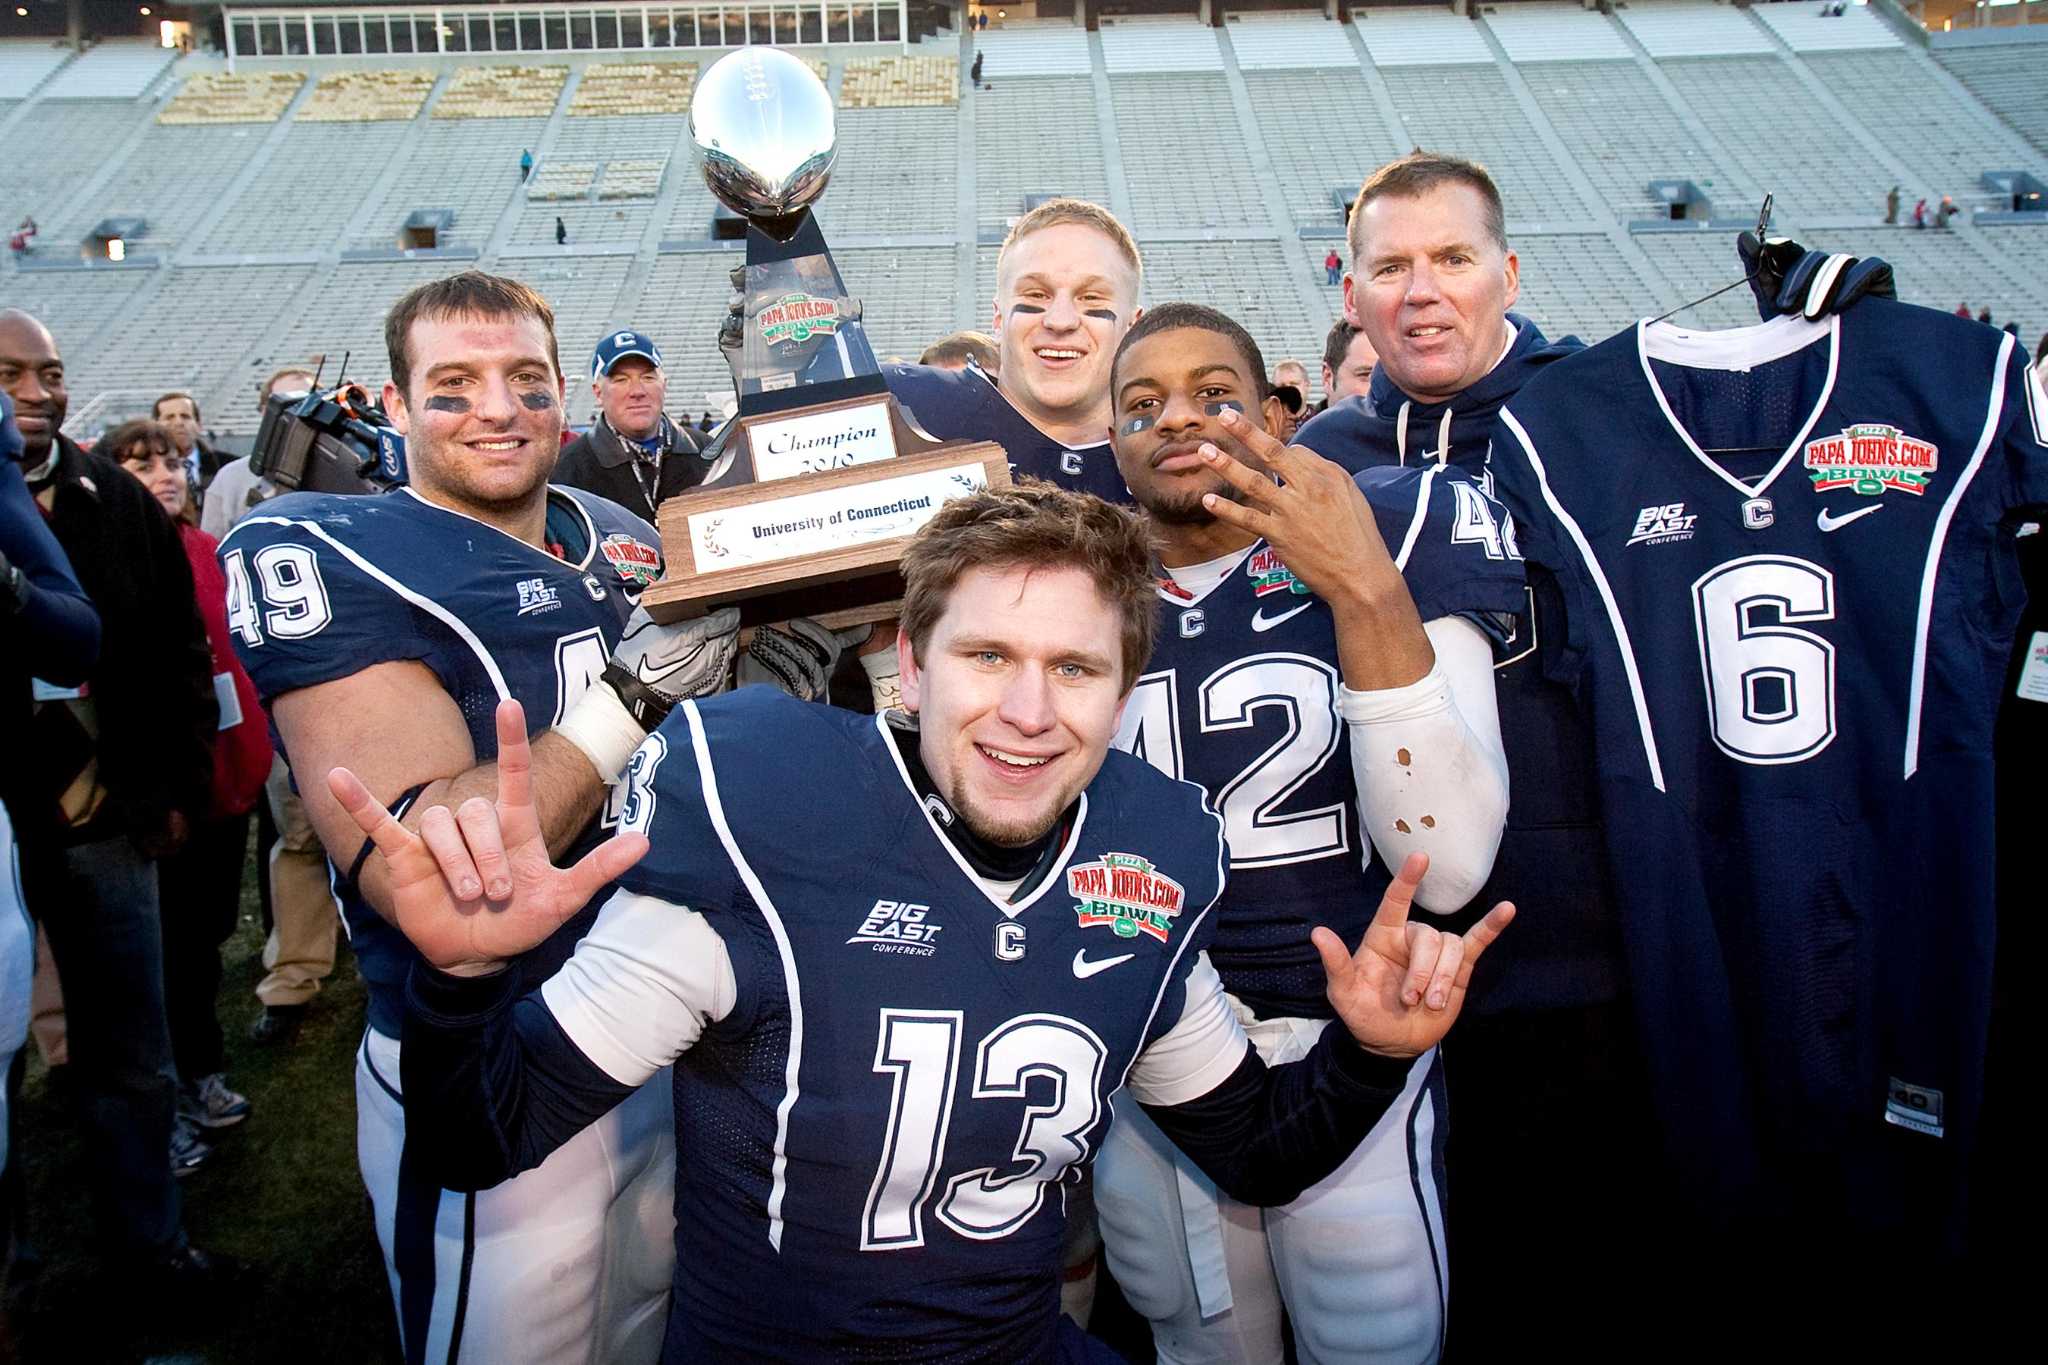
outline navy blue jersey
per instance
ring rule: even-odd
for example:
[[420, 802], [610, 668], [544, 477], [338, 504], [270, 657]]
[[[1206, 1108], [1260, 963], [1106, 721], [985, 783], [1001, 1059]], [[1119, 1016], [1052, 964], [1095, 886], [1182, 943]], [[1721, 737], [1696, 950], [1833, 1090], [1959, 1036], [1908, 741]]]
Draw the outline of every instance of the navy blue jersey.
[[[643, 521], [612, 502], [580, 490], [553, 487], [546, 532], [559, 557], [404, 489], [381, 495], [292, 494], [272, 501], [238, 523], [219, 549], [228, 587], [228, 623], [239, 655], [266, 704], [281, 694], [346, 677], [379, 663], [414, 659], [429, 668], [462, 710], [479, 764], [496, 757], [494, 709], [506, 697], [522, 702], [531, 732], [551, 726], [600, 674], [641, 591], [661, 572], [657, 536]], [[399, 1037], [403, 982], [416, 953], [408, 941], [337, 877], [337, 895], [369, 993], [371, 1025]], [[595, 904], [530, 955], [525, 967], [535, 985], [564, 961], [595, 913]], [[374, 742], [403, 743], [405, 718], [390, 717], [391, 731]], [[572, 860], [596, 841], [595, 825], [569, 855]]]
[[889, 365], [885, 367], [886, 384], [925, 433], [944, 441], [988, 440], [1002, 444], [1014, 475], [1035, 477], [1074, 491], [1090, 493], [1112, 502], [1127, 503], [1130, 496], [1117, 468], [1106, 425], [1099, 443], [1069, 448], [1041, 432], [1003, 396], [995, 381], [976, 366], [956, 371], [927, 366]]
[[[1140, 1048], [1177, 1022], [1223, 876], [1220, 828], [1198, 790], [1114, 752], [1089, 787], [1049, 877], [1016, 905], [992, 898], [934, 826], [884, 728], [889, 721], [807, 704], [758, 686], [678, 709], [635, 758], [623, 824], [648, 834], [653, 849], [620, 885], [702, 912], [729, 950], [738, 1003], [676, 1062], [678, 1268], [668, 1359], [1042, 1360], [1052, 1355], [1065, 1198], [1108, 1129], [1110, 1103]], [[802, 856], [778, 856], [801, 830]]]
[[1524, 552], [1557, 574], [1567, 615], [1557, 666], [1588, 703], [1633, 987], [1656, 1091], [1690, 1188], [1720, 1212], [1821, 1206], [1845, 1226], [1940, 1225], [1955, 1208], [1978, 1109], [1993, 954], [1992, 722], [2020, 599], [2008, 522], [2016, 509], [2048, 499], [2048, 452], [2012, 340], [1985, 326], [1886, 300], [1870, 299], [1818, 324], [1789, 318], [1719, 335], [1640, 326], [1546, 370], [1508, 408], [1494, 458], [1497, 485], [1517, 516]]
[[[1199, 599], [1162, 584], [1162, 618], [1153, 657], [1127, 704], [1116, 745], [1210, 792], [1221, 814], [1230, 850], [1230, 874], [1211, 957], [1227, 988], [1262, 1017], [1330, 1018], [1320, 957], [1309, 938], [1311, 927], [1326, 924], [1351, 944], [1362, 936], [1391, 877], [1358, 824], [1356, 784], [1337, 703], [1341, 677], [1332, 612], [1260, 541], [1239, 569]], [[1522, 564], [1496, 505], [1465, 474], [1433, 464], [1421, 469], [1376, 468], [1356, 476], [1424, 622], [1456, 614], [1515, 613], [1524, 600]]]

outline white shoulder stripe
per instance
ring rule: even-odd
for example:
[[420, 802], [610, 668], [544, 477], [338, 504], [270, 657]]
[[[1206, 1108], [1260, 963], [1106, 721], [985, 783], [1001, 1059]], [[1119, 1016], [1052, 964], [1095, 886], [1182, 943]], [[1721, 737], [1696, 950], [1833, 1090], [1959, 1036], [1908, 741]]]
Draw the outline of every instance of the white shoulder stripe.
[[1434, 481], [1444, 466], [1438, 462], [1427, 467], [1419, 482], [1415, 507], [1410, 523], [1402, 544], [1394, 559], [1397, 570], [1404, 572], [1409, 559], [1425, 525]]
[[1575, 519], [1567, 512], [1547, 482], [1547, 472], [1526, 431], [1509, 410], [1501, 409], [1499, 419], [1513, 434], [1527, 456], [1545, 503], [1574, 543], [1603, 602], [1625, 670], [1652, 784], [1661, 792], [1666, 790], [1647, 701], [1631, 640], [1612, 588], [1596, 555]]
[[1223, 821], [1210, 801], [1206, 789], [1182, 779], [1174, 779], [1182, 784], [1193, 788], [1199, 795], [1203, 812], [1214, 822], [1217, 849], [1215, 894], [1201, 912], [1186, 924], [1183, 939], [1161, 980], [1153, 1002], [1138, 1036], [1140, 1042], [1109, 1094], [1113, 1095], [1125, 1087], [1131, 1070], [1143, 1051], [1143, 1040], [1150, 1034], [1166, 992], [1179, 973], [1181, 960], [1196, 937], [1198, 929], [1219, 903], [1226, 885], [1227, 869], [1224, 853]]
[[235, 529], [254, 524], [265, 524], [296, 527], [313, 534], [362, 571], [414, 606], [437, 618], [470, 647], [484, 668], [500, 700], [510, 699], [512, 694], [496, 662], [479, 637], [460, 619], [440, 604], [414, 591], [376, 566], [356, 551], [336, 539], [324, 528], [312, 521], [274, 516], [248, 516], [239, 521]]
[[790, 1114], [798, 1098], [803, 1041], [803, 1012], [800, 986], [792, 946], [780, 915], [734, 837], [722, 807], [716, 775], [702, 719], [695, 701], [683, 703], [700, 776], [701, 789], [710, 820], [734, 867], [761, 912], [775, 941], [784, 973], [790, 1019], [790, 1036], [785, 1068], [785, 1094], [778, 1108], [773, 1154], [771, 1191], [767, 1206], [770, 1245], [780, 1252], [783, 1228], [782, 1207], [787, 1188], [787, 1139]]
[[1912, 669], [1902, 776], [1910, 780], [1917, 770], [1932, 607], [1940, 561], [1955, 512], [1982, 465], [2002, 417], [2006, 377], [2016, 341], [2010, 333], [2003, 337], [1994, 370], [1984, 424], [1971, 458], [1956, 481], [1935, 522], [1924, 567], [1916, 619]]

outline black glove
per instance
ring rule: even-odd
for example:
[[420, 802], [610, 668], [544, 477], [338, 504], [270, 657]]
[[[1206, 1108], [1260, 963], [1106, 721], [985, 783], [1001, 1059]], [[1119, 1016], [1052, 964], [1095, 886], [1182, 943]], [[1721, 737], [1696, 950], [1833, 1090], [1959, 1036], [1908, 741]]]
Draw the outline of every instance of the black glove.
[[0, 549], [0, 616], [11, 615], [20, 610], [26, 600], [28, 583], [24, 574]]
[[1767, 321], [1782, 314], [1798, 314], [1812, 320], [1846, 309], [1864, 295], [1896, 299], [1892, 267], [1879, 257], [1862, 258], [1811, 251], [1789, 238], [1775, 237], [1759, 240], [1756, 234], [1747, 230], [1738, 235], [1737, 246], [1762, 318]]
[[[740, 686], [767, 683], [802, 701], [823, 700], [847, 639], [814, 621], [800, 618], [772, 626], [757, 627], [738, 662], [735, 682]], [[864, 640], [872, 628], [864, 625], [847, 632], [856, 644]]]

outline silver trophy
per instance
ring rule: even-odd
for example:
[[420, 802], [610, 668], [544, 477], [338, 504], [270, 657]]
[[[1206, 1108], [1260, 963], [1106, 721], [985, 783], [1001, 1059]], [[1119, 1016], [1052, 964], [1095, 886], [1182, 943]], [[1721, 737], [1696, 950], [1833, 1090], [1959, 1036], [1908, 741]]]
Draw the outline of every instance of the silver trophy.
[[889, 392], [861, 324], [861, 307], [849, 297], [810, 209], [827, 184], [834, 160], [835, 122], [829, 93], [809, 65], [777, 49], [749, 46], [718, 60], [698, 80], [689, 125], [707, 184], [720, 201], [747, 221], [745, 264], [731, 272], [734, 294], [719, 334], [739, 398], [739, 415], [713, 439], [714, 474], [700, 489], [664, 501], [657, 514], [666, 556], [665, 577], [643, 593], [642, 605], [666, 622], [736, 603], [748, 622], [810, 617], [833, 627], [893, 617], [903, 588], [896, 566], [908, 538], [950, 498], [1009, 481], [1007, 458], [995, 443], [942, 445], [912, 425]]
[[748, 223], [746, 265], [733, 271], [734, 297], [720, 333], [744, 417], [886, 392], [873, 351], [860, 325], [860, 305], [848, 296], [810, 209], [827, 185], [835, 156], [835, 118], [829, 93], [808, 64], [777, 48], [747, 47], [725, 56], [706, 70], [693, 95], [689, 126], [707, 185], [719, 200]]

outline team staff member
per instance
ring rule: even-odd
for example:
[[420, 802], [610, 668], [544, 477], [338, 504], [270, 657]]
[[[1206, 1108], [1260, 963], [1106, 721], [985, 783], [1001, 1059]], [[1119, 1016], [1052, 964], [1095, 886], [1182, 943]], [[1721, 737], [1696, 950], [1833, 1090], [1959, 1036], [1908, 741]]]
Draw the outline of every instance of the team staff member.
[[[1454, 1349], [1487, 1355], [1514, 1349], [1529, 1333], [1564, 1330], [1558, 1308], [1588, 1257], [1606, 1256], [1641, 1198], [1634, 1174], [1653, 1145], [1623, 997], [1617, 915], [1596, 805], [1591, 734], [1568, 691], [1545, 678], [1542, 651], [1557, 648], [1561, 605], [1553, 578], [1531, 569], [1529, 614], [1496, 671], [1501, 733], [1515, 796], [1491, 880], [1476, 902], [1510, 887], [1526, 913], [1525, 933], [1479, 975], [1473, 1025], [1445, 1055], [1455, 1124], [1448, 1157], [1461, 1182], [1449, 1230], [1462, 1285], [1450, 1334]], [[1519, 260], [1507, 243], [1500, 193], [1483, 167], [1450, 157], [1418, 152], [1386, 164], [1366, 178], [1349, 225], [1351, 268], [1344, 282], [1345, 318], [1362, 331], [1379, 357], [1367, 394], [1337, 403], [1303, 429], [1300, 441], [1350, 469], [1447, 464], [1491, 485], [1487, 465], [1498, 412], [1542, 368], [1583, 348], [1575, 337], [1549, 342], [1531, 320], [1510, 312], [1518, 296]]]
[[[474, 819], [467, 797], [493, 788], [498, 741], [491, 712], [509, 696], [555, 727], [533, 743], [531, 757], [547, 838], [562, 851], [596, 842], [608, 788], [665, 698], [724, 686], [736, 636], [736, 612], [667, 632], [628, 615], [659, 567], [654, 533], [642, 520], [596, 495], [548, 486], [559, 453], [563, 393], [549, 305], [524, 284], [471, 270], [419, 287], [396, 303], [385, 323], [391, 375], [383, 403], [407, 439], [411, 486], [381, 497], [293, 494], [244, 517], [221, 547], [238, 649], [265, 699], [292, 770], [304, 776], [345, 762], [437, 842], [456, 837], [450, 806]], [[407, 1361], [644, 1362], [657, 1349], [666, 1298], [670, 1161], [667, 1087], [655, 1084], [571, 1137], [542, 1167], [487, 1195], [449, 1194], [424, 1177], [413, 1150], [399, 1068], [403, 981], [415, 954], [381, 915], [392, 907], [392, 874], [320, 782], [300, 789], [329, 857], [369, 999], [369, 1028], [357, 1061], [358, 1151], [392, 1281]], [[520, 971], [537, 983], [565, 958], [592, 916], [583, 916], [526, 955]], [[486, 856], [465, 893], [475, 908], [513, 893], [503, 859]]]
[[[1172, 302], [1150, 310], [1126, 337], [1115, 365], [1116, 448], [1123, 476], [1159, 534], [1161, 641], [1125, 715], [1117, 745], [1206, 790], [1223, 818], [1231, 865], [1211, 955], [1237, 1014], [1269, 1065], [1299, 1057], [1332, 1018], [1307, 935], [1319, 923], [1349, 938], [1410, 853], [1432, 858], [1416, 904], [1439, 914], [1462, 908], [1488, 876], [1509, 801], [1493, 694], [1492, 641], [1523, 601], [1523, 569], [1500, 535], [1501, 512], [1464, 475], [1436, 469], [1375, 469], [1356, 478], [1304, 447], [1282, 445], [1288, 414], [1264, 381], [1264, 357], [1242, 326], [1209, 308]], [[1179, 1365], [1249, 1365], [1281, 1359], [1286, 1326], [1302, 1362], [1425, 1362], [1440, 1353], [1449, 1270], [1444, 1255], [1443, 1072], [1433, 1051], [1411, 1064], [1401, 1098], [1335, 1173], [1287, 1205], [1260, 1213], [1221, 1196], [1140, 1113], [1123, 1111], [1102, 1152], [1096, 1194], [1109, 1262], [1132, 1305], [1152, 1319], [1159, 1359]]]
[[596, 347], [590, 365], [590, 383], [601, 412], [589, 432], [565, 446], [552, 481], [605, 496], [652, 525], [660, 502], [701, 484], [710, 467], [698, 454], [700, 447], [694, 433], [665, 416], [666, 380], [661, 354], [650, 336], [624, 329], [606, 336]]
[[1368, 393], [1378, 359], [1368, 335], [1360, 328], [1341, 316], [1332, 325], [1327, 335], [1322, 360], [1322, 373], [1325, 397], [1317, 411], [1325, 409], [1346, 398]]
[[[1316, 931], [1333, 1009], [1344, 1021], [1298, 1065], [1267, 1070], [1250, 1051], [1203, 952], [1222, 878], [1220, 826], [1198, 790], [1106, 749], [1154, 634], [1149, 535], [1132, 512], [1036, 483], [963, 497], [942, 508], [907, 550], [901, 652], [907, 711], [869, 718], [752, 689], [680, 708], [634, 757], [624, 836], [566, 874], [552, 869], [529, 803], [516, 707], [501, 708], [506, 744], [496, 831], [519, 875], [546, 892], [500, 913], [463, 914], [421, 839], [393, 822], [348, 772], [329, 783], [391, 860], [401, 923], [427, 958], [409, 984], [407, 1088], [431, 1105], [436, 1171], [483, 1186], [531, 1164], [672, 1059], [678, 1068], [679, 1267], [666, 1359], [1053, 1359], [1059, 1346], [1057, 1266], [1066, 1201], [1109, 1121], [1105, 1099], [1126, 1084], [1223, 1184], [1260, 1203], [1286, 1198], [1347, 1151], [1458, 1012], [1458, 978], [1513, 913], [1505, 906], [1457, 944], [1405, 915], [1427, 859], [1411, 859], [1355, 954], [1331, 931]], [[644, 852], [566, 967], [534, 993], [503, 962]]]

